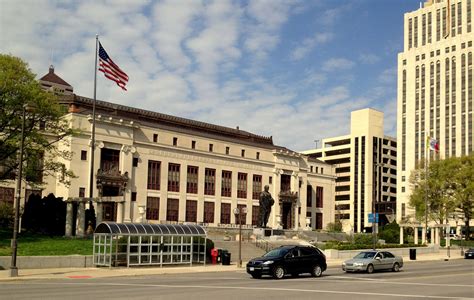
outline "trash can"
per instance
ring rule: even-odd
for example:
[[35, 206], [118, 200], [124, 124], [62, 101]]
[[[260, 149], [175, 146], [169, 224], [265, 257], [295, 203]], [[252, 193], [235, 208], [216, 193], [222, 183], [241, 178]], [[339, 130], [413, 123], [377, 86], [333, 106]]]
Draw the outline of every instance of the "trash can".
[[416, 260], [416, 249], [409, 249], [410, 253], [409, 251], [410, 255], [410, 260]]
[[231, 254], [226, 249], [222, 249], [222, 255], [221, 257], [222, 265], [230, 265], [231, 258]]

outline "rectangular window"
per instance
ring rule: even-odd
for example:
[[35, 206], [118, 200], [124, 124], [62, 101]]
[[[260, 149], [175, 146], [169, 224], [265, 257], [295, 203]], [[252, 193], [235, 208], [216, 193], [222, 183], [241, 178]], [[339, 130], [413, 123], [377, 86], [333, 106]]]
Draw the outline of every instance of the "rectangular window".
[[418, 17], [415, 17], [414, 20], [414, 47], [417, 48], [418, 46]]
[[221, 196], [227, 197], [231, 197], [232, 185], [232, 172], [223, 170], [222, 173], [222, 181]]
[[457, 5], [457, 34], [462, 34], [462, 4], [460, 1]]
[[269, 176], [269, 184], [272, 184], [272, 176]]
[[193, 200], [186, 200], [186, 212], [185, 221], [188, 222], [197, 222], [197, 201]]
[[262, 176], [260, 175], [253, 175], [252, 190], [252, 199], [254, 199], [258, 200], [261, 192], [262, 192]]
[[169, 163], [168, 172], [168, 191], [175, 192], [179, 192], [180, 180], [180, 165], [178, 164]]
[[193, 140], [191, 143], [192, 150], [193, 149], [197, 148], [196, 147], [196, 141]]
[[245, 157], [245, 151], [243, 148], [241, 151], [241, 157]]
[[154, 143], [158, 142], [158, 134], [153, 134], [153, 142], [156, 142]]
[[256, 159], [259, 160], [260, 158], [260, 152], [256, 152]]
[[423, 14], [422, 17], [422, 45], [424, 46], [426, 43], [426, 14]]
[[159, 161], [155, 161], [149, 160], [148, 163], [148, 179], [147, 188], [149, 189], [156, 190], [160, 190], [160, 178], [161, 162]]
[[213, 144], [209, 144], [209, 152], [213, 152]]
[[427, 36], [427, 42], [430, 43], [431, 43], [432, 35], [432, 14], [430, 11], [428, 14], [428, 19]]
[[238, 179], [237, 186], [238, 184], [237, 191], [237, 197], [240, 198], [247, 198], [247, 174], [245, 173], [240, 173], [239, 171], [238, 175]]
[[137, 198], [137, 192], [132, 192], [131, 195], [131, 202], [136, 202]]
[[323, 208], [323, 187], [319, 187], [319, 185], [316, 189], [316, 207], [319, 208]]
[[316, 229], [322, 229], [323, 219], [323, 214], [321, 213], [316, 213]]
[[254, 206], [256, 205], [252, 206], [252, 224], [253, 226], [257, 226], [258, 224], [259, 210], [259, 206]]
[[452, 4], [451, 7], [451, 36], [454, 37], [456, 36], [456, 16], [455, 18], [456, 12], [456, 4]]
[[230, 151], [230, 147], [227, 146], [226, 149], [226, 155], [229, 155]]
[[243, 212], [246, 207], [246, 205], [242, 204], [237, 204], [237, 209], [238, 207], [239, 212], [243, 213], [240, 215], [239, 214], [235, 215], [235, 224], [239, 224], [239, 219], [242, 226], [246, 224], [246, 213], [244, 213]]
[[81, 153], [81, 160], [85, 161], [86, 159], [87, 161], [87, 152], [86, 150], [82, 150]]
[[412, 47], [412, 37], [413, 31], [412, 27], [413, 29], [412, 19], [409, 19], [408, 32], [408, 48], [411, 49]]
[[213, 169], [206, 168], [205, 171], [204, 194], [207, 195], [215, 195], [215, 183], [216, 177], [215, 179], [216, 171], [217, 170]]
[[79, 190], [79, 197], [81, 198], [85, 197], [85, 189], [84, 187], [80, 187]]
[[166, 219], [167, 221], [171, 221], [178, 222], [179, 212], [179, 199], [168, 199], [167, 204], [167, 214]]
[[306, 204], [307, 208], [311, 208], [312, 206], [312, 186], [308, 184], [307, 187], [307, 195]]
[[442, 12], [443, 28], [443, 37], [446, 37], [446, 34], [448, 29], [446, 13], [447, 11], [446, 12], [446, 7], [443, 7]]
[[467, 23], [467, 31], [468, 33], [471, 32], [471, 0], [467, 0], [467, 17], [466, 15]]
[[441, 24], [440, 9], [438, 9], [436, 13], [436, 41], [440, 41], [441, 33]]
[[139, 158], [137, 157], [133, 157], [132, 160], [132, 166], [134, 167], [138, 167]]
[[12, 206], [14, 205], [14, 198], [15, 190], [14, 188], [10, 188], [0, 187], [0, 204], [8, 204]]
[[205, 201], [204, 204], [204, 214], [203, 219], [204, 223], [211, 224], [209, 223], [214, 223], [214, 217], [215, 203], [213, 202]]
[[159, 210], [160, 198], [158, 197], [147, 197], [146, 212], [146, 219], [149, 220], [159, 220]]
[[196, 166], [188, 166], [187, 169], [187, 193], [197, 194], [198, 190], [198, 167]]
[[173, 137], [173, 146], [177, 146], [178, 140], [178, 138], [177, 137]]
[[231, 204], [229, 203], [221, 203], [221, 219], [220, 223], [223, 224], [230, 224], [231, 210]]

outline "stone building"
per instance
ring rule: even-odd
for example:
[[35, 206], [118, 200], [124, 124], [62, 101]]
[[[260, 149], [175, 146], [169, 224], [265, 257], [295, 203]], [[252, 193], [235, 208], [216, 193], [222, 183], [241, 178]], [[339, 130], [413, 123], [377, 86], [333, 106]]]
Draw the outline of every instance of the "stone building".
[[[257, 224], [259, 195], [265, 185], [269, 185], [271, 194], [275, 200], [268, 226], [275, 228], [294, 229], [324, 229], [328, 223], [334, 221], [334, 195], [335, 179], [333, 167], [319, 160], [274, 144], [272, 138], [255, 134], [236, 128], [230, 128], [98, 100], [96, 106], [95, 152], [91, 154], [92, 99], [73, 94], [71, 87], [51, 70], [40, 82], [44, 86], [60, 94], [60, 103], [68, 107], [68, 112], [64, 117], [80, 134], [69, 138], [59, 146], [74, 153], [72, 159], [62, 162], [79, 177], [72, 179], [70, 186], [61, 185], [52, 177], [45, 178], [42, 195], [53, 193], [69, 202], [67, 234], [84, 234], [84, 210], [92, 199], [98, 221], [166, 223], [177, 223], [192, 222], [214, 227], [232, 227], [239, 222], [233, 212], [235, 208], [246, 208], [247, 212], [242, 223], [249, 227]], [[94, 154], [93, 185], [93, 198], [89, 199], [90, 156]], [[2, 194], [15, 187], [13, 182], [2, 183]], [[25, 192], [21, 191], [23, 204]]]

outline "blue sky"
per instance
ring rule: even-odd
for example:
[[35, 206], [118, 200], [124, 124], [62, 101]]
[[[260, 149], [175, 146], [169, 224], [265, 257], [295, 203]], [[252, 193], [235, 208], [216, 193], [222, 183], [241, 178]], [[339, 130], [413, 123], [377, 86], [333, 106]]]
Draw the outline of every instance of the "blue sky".
[[72, 85], [76, 94], [93, 97], [93, 79], [95, 34], [99, 33], [102, 44], [112, 58], [130, 77], [126, 93], [99, 73], [98, 84], [98, 99], [184, 117], [230, 127], [237, 127], [258, 134], [273, 137], [275, 143], [296, 150], [304, 150], [314, 147], [314, 140], [349, 133], [350, 111], [370, 107], [385, 112], [385, 134], [396, 136], [396, 77], [397, 55], [403, 48], [403, 14], [418, 9], [420, 1], [408, 0], [322, 0], [294, 1], [284, 0], [228, 1], [171, 0], [167, 1], [86, 1], [0, 0], [0, 52], [19, 56], [28, 62], [33, 72], [40, 77], [46, 73], [50, 64], [54, 64], [56, 73]]

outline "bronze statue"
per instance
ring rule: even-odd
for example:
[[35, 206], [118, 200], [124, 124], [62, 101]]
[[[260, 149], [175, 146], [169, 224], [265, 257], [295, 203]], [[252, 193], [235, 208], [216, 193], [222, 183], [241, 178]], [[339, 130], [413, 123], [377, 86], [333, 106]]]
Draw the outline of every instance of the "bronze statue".
[[269, 186], [265, 185], [264, 189], [265, 190], [260, 193], [259, 202], [259, 218], [258, 227], [262, 228], [266, 228], [270, 214], [271, 210], [271, 208], [274, 204], [274, 200], [268, 190], [269, 190]]

